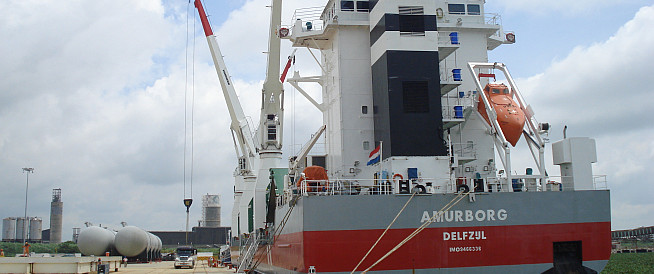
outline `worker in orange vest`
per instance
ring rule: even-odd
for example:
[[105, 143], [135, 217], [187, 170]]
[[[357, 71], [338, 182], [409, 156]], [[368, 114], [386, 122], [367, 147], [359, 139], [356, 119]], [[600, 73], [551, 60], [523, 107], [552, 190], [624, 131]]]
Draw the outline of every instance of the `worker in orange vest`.
[[23, 255], [24, 257], [28, 257], [29, 255], [29, 250], [30, 246], [28, 242], [26, 241], [23, 247]]
[[2, 249], [0, 249], [0, 257], [5, 257], [4, 250]]

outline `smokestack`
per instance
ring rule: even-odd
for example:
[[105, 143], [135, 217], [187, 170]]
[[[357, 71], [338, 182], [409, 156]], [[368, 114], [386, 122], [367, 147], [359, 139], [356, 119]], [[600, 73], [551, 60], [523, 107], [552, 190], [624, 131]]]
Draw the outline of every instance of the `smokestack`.
[[51, 204], [50, 227], [50, 243], [61, 243], [62, 239], [62, 230], [63, 208], [63, 203], [61, 199], [61, 189], [53, 189], [52, 201]]

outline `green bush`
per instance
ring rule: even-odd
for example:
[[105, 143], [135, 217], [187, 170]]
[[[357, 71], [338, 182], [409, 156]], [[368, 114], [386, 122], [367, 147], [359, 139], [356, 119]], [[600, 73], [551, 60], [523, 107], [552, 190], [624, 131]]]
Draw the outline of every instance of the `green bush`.
[[[67, 253], [69, 254], [74, 253], [80, 253], [79, 249], [75, 243], [71, 241], [56, 244], [30, 243], [30, 252], [39, 253]], [[0, 246], [4, 251], [6, 257], [13, 257], [17, 254], [23, 254], [23, 243], [14, 243], [0, 242]]]
[[612, 254], [608, 263], [602, 273], [619, 273], [623, 274], [632, 273], [654, 273], [654, 253], [618, 253], [616, 254]]

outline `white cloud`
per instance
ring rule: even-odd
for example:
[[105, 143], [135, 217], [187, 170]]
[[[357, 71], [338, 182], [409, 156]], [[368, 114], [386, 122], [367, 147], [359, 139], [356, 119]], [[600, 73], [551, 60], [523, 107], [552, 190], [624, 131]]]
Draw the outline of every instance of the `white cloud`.
[[[184, 229], [185, 218], [182, 203], [184, 196], [183, 174], [184, 140], [188, 140], [187, 151], [186, 194], [190, 193], [191, 168], [190, 107], [188, 114], [188, 136], [184, 136], [185, 49], [186, 39], [185, 3], [165, 7], [157, 0], [133, 2], [125, 1], [4, 1], [0, 2], [0, 35], [8, 38], [0, 46], [0, 120], [0, 201], [7, 205], [0, 208], [0, 218], [23, 215], [25, 175], [20, 172], [22, 167], [32, 166], [37, 170], [30, 178], [28, 215], [44, 217], [44, 229], [48, 224], [50, 195], [53, 188], [62, 188], [64, 207], [64, 239], [70, 239], [71, 227], [82, 227], [84, 220], [117, 228], [121, 220], [150, 230]], [[193, 192], [196, 203], [191, 213], [191, 226], [200, 218], [200, 195], [205, 193], [222, 194], [223, 225], [230, 224], [233, 183], [232, 172], [236, 166], [228, 113], [206, 43], [198, 24], [196, 45], [193, 168]], [[228, 66], [235, 76], [235, 85], [246, 114], [256, 123], [260, 104], [260, 93], [265, 70], [267, 39], [266, 27], [269, 23], [268, 1], [247, 1], [242, 8], [235, 10], [223, 26], [215, 26]], [[295, 0], [294, 4], [285, 3], [285, 20], [289, 20], [294, 6], [307, 3]], [[292, 108], [300, 111], [308, 104], [298, 97]], [[303, 128], [304, 119], [298, 119], [297, 126]], [[299, 134], [298, 143], [309, 138]], [[290, 53], [284, 40], [284, 55]]]
[[[649, 120], [651, 105], [654, 101], [654, 90], [649, 82], [654, 55], [651, 50], [654, 46], [654, 33], [650, 30], [654, 22], [654, 6], [642, 7], [634, 18], [619, 29], [611, 38], [606, 41], [589, 46], [577, 46], [567, 57], [555, 62], [542, 73], [529, 78], [519, 80], [519, 85], [527, 100], [533, 106], [540, 121], [552, 123], [555, 127], [552, 133], [552, 140], [560, 139], [563, 125], [568, 125], [568, 136], [589, 136], [597, 139], [598, 163], [595, 168], [596, 173], [608, 175], [608, 184], [612, 191], [612, 200], [614, 227], [624, 228], [639, 225], [651, 225], [650, 220], [654, 219], [654, 211], [646, 210], [654, 205], [647, 195], [654, 191], [654, 185], [648, 175], [649, 167], [654, 161], [654, 145], [651, 141], [654, 137], [654, 125]], [[626, 212], [625, 208], [639, 209], [640, 218], [633, 218], [632, 213]]]

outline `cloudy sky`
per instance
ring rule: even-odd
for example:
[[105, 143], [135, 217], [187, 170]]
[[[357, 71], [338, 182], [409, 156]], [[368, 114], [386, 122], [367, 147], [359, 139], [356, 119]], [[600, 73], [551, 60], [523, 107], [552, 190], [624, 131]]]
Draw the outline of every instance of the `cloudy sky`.
[[[197, 203], [192, 207], [191, 224], [196, 224], [201, 215], [200, 198], [203, 193], [221, 194], [223, 225], [230, 225], [230, 219], [235, 161], [228, 114], [200, 25], [187, 20], [187, 9], [195, 19], [196, 11], [184, 0], [101, 0], [89, 1], [7, 0], [0, 4], [0, 67], [0, 218], [24, 214], [26, 176], [20, 168], [35, 167], [35, 173], [30, 175], [28, 215], [43, 217], [45, 228], [49, 223], [49, 205], [53, 188], [61, 188], [64, 204], [64, 239], [71, 239], [72, 227], [82, 227], [85, 221], [115, 227], [122, 221], [151, 230], [183, 230], [186, 223], [182, 198], [192, 195]], [[501, 47], [490, 53], [490, 60], [506, 62], [539, 120], [554, 124], [550, 140], [560, 140], [563, 125], [569, 125], [568, 136], [590, 136], [596, 138], [599, 162], [595, 166], [595, 173], [608, 175], [614, 230], [654, 224], [653, 182], [650, 169], [654, 162], [654, 124], [647, 118], [654, 100], [654, 91], [649, 81], [654, 62], [654, 8], [650, 1], [632, 0], [618, 1], [499, 0], [487, 2], [486, 11], [501, 13], [505, 30], [516, 31], [517, 44]], [[246, 112], [255, 122], [258, 118], [258, 97], [265, 71], [269, 0], [205, 0], [208, 12]], [[287, 85], [287, 129], [285, 150], [287, 154], [297, 150], [320, 125], [320, 115]], [[291, 0], [284, 3], [284, 22], [289, 24], [294, 8], [320, 6], [324, 0]], [[298, 62], [297, 68], [305, 75], [318, 73], [311, 62]], [[284, 56], [290, 52], [289, 43], [283, 42]], [[311, 61], [308, 54], [304, 53], [297, 58]]]

